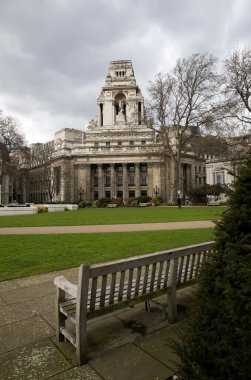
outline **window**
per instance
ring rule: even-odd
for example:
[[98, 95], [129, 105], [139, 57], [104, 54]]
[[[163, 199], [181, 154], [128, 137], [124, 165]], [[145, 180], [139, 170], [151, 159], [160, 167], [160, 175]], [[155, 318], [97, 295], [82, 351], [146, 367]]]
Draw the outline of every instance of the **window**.
[[130, 190], [129, 193], [129, 198], [135, 198], [135, 191], [134, 190]]
[[110, 173], [111, 169], [111, 167], [110, 166], [106, 166], [105, 169], [105, 173]]
[[214, 184], [224, 184], [225, 180], [224, 182], [224, 172], [222, 171], [218, 172], [213, 173], [214, 179]]
[[147, 165], [143, 164], [145, 165], [141, 165], [141, 171], [142, 173], [146, 173], [147, 171]]
[[121, 166], [117, 166], [116, 169], [117, 172], [121, 173], [123, 171], [123, 167]]
[[117, 175], [117, 186], [122, 186], [123, 184], [123, 179], [122, 175]]
[[106, 146], [109, 147], [110, 147], [110, 142], [106, 142]]
[[134, 179], [135, 181], [135, 176], [133, 175], [129, 175], [129, 181], [128, 185], [130, 186], [134, 186], [135, 184]]
[[134, 165], [130, 165], [129, 167], [129, 171], [130, 173], [134, 173], [135, 171], [135, 166]]
[[133, 146], [134, 145], [134, 141], [130, 140], [129, 143], [130, 146]]
[[94, 187], [98, 187], [98, 178], [96, 175], [94, 178]]
[[146, 186], [147, 184], [147, 175], [145, 174], [141, 174], [141, 184], [142, 186]]
[[118, 146], [122, 146], [122, 141], [118, 141]]
[[147, 196], [147, 190], [141, 190], [141, 196]]
[[117, 191], [117, 197], [119, 198], [123, 198], [123, 191]]
[[141, 140], [141, 145], [145, 145], [146, 144], [146, 140]]
[[111, 177], [107, 175], [106, 177], [105, 175], [105, 185], [106, 187], [110, 187], [111, 185]]
[[105, 193], [105, 197], [106, 199], [110, 199], [111, 197], [111, 192], [110, 191], [106, 191]]

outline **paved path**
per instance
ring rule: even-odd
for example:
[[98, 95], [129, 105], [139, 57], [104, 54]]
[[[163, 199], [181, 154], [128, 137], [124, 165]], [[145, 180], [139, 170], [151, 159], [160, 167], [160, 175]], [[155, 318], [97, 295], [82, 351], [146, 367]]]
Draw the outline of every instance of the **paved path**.
[[142, 231], [172, 230], [181, 229], [208, 228], [211, 228], [215, 226], [215, 223], [211, 221], [189, 221], [187, 222], [180, 222], [158, 223], [127, 224], [105, 225], [97, 225], [75, 226], [61, 226], [39, 227], [16, 227], [10, 228], [8, 227], [0, 228], [0, 235], [32, 234], [61, 234], [84, 233], [94, 233], [117, 232]]
[[76, 282], [78, 267], [68, 270], [6, 281], [0, 283], [0, 380], [107, 380], [164, 380], [175, 371], [175, 362], [177, 358], [173, 349], [171, 339], [177, 339], [177, 335], [184, 327], [184, 305], [190, 306], [195, 287], [184, 288], [178, 291], [178, 304], [182, 304], [183, 308], [178, 308], [180, 321], [173, 325], [169, 325], [167, 321], [162, 319], [162, 312], [156, 309], [149, 312], [144, 312], [144, 305], [139, 304], [133, 308], [126, 308], [103, 317], [89, 321], [88, 329], [89, 339], [89, 363], [80, 367], [76, 366], [75, 352], [69, 343], [63, 343], [57, 344], [55, 337], [55, 322], [54, 305], [55, 287], [52, 279], [59, 274], [63, 274], [72, 281]]

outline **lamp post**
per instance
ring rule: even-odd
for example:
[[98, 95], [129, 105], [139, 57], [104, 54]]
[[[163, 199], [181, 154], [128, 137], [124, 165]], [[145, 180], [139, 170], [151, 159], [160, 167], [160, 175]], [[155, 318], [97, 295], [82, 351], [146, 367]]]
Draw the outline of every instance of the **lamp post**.
[[153, 188], [153, 193], [155, 196], [156, 198], [159, 193], [159, 189], [157, 185]]
[[152, 206], [156, 206], [158, 204], [157, 197], [158, 193], [159, 195], [159, 189], [157, 185], [153, 188], [153, 194], [155, 195], [155, 199], [152, 200]]

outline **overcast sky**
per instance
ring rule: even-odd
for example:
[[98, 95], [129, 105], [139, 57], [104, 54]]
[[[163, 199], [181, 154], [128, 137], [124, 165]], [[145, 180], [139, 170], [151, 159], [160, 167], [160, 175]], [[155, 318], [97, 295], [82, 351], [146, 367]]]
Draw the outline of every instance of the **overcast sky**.
[[131, 59], [137, 82], [145, 96], [148, 83], [156, 73], [169, 70], [179, 57], [186, 57], [197, 52], [209, 52], [222, 59], [235, 47], [251, 46], [251, 0], [0, 0], [0, 109], [6, 115], [11, 115], [20, 121], [20, 129], [24, 134], [28, 143], [45, 142], [53, 139], [55, 131], [67, 127], [81, 129], [86, 128], [89, 120], [96, 117], [96, 102], [106, 77], [110, 60]]

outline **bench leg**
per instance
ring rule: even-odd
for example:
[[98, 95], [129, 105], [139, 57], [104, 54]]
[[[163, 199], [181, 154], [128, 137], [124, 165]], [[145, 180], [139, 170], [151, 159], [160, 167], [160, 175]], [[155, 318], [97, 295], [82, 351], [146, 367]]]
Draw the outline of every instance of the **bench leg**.
[[85, 323], [79, 330], [79, 334], [77, 331], [76, 348], [76, 355], [78, 364], [81, 365], [85, 364], [88, 360], [87, 355], [87, 327]]
[[145, 311], [151, 311], [150, 302], [149, 300], [145, 300]]
[[90, 267], [88, 264], [84, 265], [82, 264], [80, 268], [79, 275], [78, 284], [77, 304], [76, 309], [76, 353], [78, 364], [81, 365], [87, 363], [87, 307], [88, 295], [89, 275]]
[[176, 297], [177, 285], [177, 277], [178, 263], [178, 259], [176, 258], [172, 260], [171, 259], [170, 270], [170, 276], [169, 276], [167, 297], [168, 303], [168, 319], [170, 323], [175, 323], [177, 320], [177, 301]]
[[66, 318], [60, 311], [59, 303], [65, 300], [65, 292], [61, 289], [57, 287], [56, 294], [56, 316], [56, 338], [58, 342], [62, 342], [65, 341], [64, 335], [62, 333], [61, 335], [60, 329], [61, 327], [65, 327], [65, 322]]

